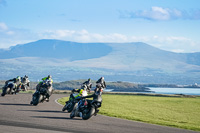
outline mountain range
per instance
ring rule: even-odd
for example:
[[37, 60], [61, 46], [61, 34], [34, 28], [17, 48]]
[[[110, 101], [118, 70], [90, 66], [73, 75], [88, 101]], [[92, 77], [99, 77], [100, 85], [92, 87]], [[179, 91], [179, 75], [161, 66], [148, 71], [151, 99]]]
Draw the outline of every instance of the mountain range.
[[58, 40], [44, 39], [24, 44], [16, 45], [6, 50], [4, 49], [0, 49], [0, 64], [1, 72], [0, 79], [11, 78], [16, 75], [21, 75], [28, 74], [32, 80], [39, 80], [41, 76], [45, 76], [51, 73], [56, 81], [64, 81], [74, 79], [85, 79], [89, 77], [96, 79], [103, 75], [108, 81], [126, 81], [144, 83], [161, 83], [192, 84], [197, 82], [200, 78], [199, 74], [200, 72], [200, 52], [194, 53], [176, 53], [163, 50], [153, 47], [145, 43], [140, 42], [126, 43], [81, 43]]

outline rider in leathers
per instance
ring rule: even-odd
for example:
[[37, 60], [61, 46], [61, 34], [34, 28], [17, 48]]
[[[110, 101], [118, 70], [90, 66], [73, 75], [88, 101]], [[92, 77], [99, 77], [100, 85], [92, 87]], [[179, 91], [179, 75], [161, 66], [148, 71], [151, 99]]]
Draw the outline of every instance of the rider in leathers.
[[102, 101], [102, 97], [101, 97], [103, 90], [103, 88], [96, 88], [94, 93], [91, 95], [82, 97], [82, 99], [89, 98], [93, 98], [93, 100], [96, 100], [100, 102]]
[[13, 81], [14, 85], [14, 88], [11, 89], [17, 90], [14, 92], [19, 92], [20, 90], [21, 83], [21, 79], [18, 75], [17, 77], [6, 81], [5, 83], [6, 85], [11, 81]]
[[[51, 86], [52, 88], [53, 79], [52, 81], [52, 77], [53, 76], [49, 75], [46, 77], [42, 78], [42, 82], [41, 80], [36, 87], [36, 90], [39, 90], [43, 81], [48, 80], [50, 80], [50, 85], [47, 89], [49, 90]], [[52, 92], [48, 91], [47, 91], [46, 96], [46, 100], [48, 103], [49, 100], [50, 95], [51, 97]]]
[[106, 88], [106, 84], [104, 80], [104, 77], [102, 77], [96, 81], [96, 88], [101, 88], [105, 89]]
[[23, 76], [25, 77], [21, 77], [21, 82], [24, 86], [24, 88], [25, 90], [23, 91], [27, 91], [27, 88], [31, 87], [30, 86], [30, 82], [27, 75]]
[[78, 95], [75, 96], [75, 98], [81, 98], [85, 90], [86, 92], [87, 90], [87, 89], [86, 85], [81, 85], [83, 86], [79, 89], [73, 89], [72, 92], [78, 92]]
[[88, 92], [89, 90], [89, 93], [92, 87], [92, 83], [90, 77], [88, 80], [83, 83], [83, 85], [86, 85], [87, 89]]

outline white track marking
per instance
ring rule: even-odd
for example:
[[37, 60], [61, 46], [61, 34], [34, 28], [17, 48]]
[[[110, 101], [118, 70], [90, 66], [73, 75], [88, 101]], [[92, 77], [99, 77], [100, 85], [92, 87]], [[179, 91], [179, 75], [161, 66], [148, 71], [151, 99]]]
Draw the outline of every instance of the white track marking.
[[55, 102], [61, 106], [65, 106], [61, 104], [58, 102], [58, 99], [61, 99], [59, 98], [58, 97], [55, 101]]

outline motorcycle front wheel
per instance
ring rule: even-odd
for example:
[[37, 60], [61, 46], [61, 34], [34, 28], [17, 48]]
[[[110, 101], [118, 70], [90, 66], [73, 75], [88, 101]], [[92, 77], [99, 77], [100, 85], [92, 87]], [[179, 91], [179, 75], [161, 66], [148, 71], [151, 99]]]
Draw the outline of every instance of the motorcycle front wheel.
[[62, 109], [63, 112], [67, 109], [69, 102], [68, 100], [65, 105]]
[[72, 120], [75, 116], [75, 110], [73, 110], [70, 115], [70, 117]]
[[32, 104], [35, 106], [37, 106], [39, 104], [41, 95], [35, 95], [37, 96], [33, 96]]
[[4, 87], [6, 88], [3, 88], [1, 96], [5, 96], [8, 92], [10, 89], [9, 87]]

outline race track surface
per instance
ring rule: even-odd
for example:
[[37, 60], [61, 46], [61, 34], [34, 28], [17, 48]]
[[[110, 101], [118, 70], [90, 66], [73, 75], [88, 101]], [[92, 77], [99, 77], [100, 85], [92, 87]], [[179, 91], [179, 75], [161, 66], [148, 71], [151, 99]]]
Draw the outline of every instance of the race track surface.
[[54, 94], [50, 97], [50, 101], [38, 104], [38, 106], [33, 106], [29, 104], [31, 100], [32, 96], [31, 94], [19, 94], [15, 95], [7, 95], [4, 97], [0, 97], [0, 133], [28, 133], [26, 132], [33, 133], [52, 133], [67, 132], [72, 133], [77, 132], [90, 133], [88, 132], [95, 133], [195, 133], [195, 131], [186, 130], [175, 128], [161, 126], [126, 120], [99, 115], [95, 116], [88, 120], [82, 120], [81, 118], [75, 117], [74, 119], [70, 119], [69, 114], [70, 113], [62, 112], [62, 106], [56, 103], [55, 100], [62, 97], [66, 97], [68, 95], [58, 94]]

